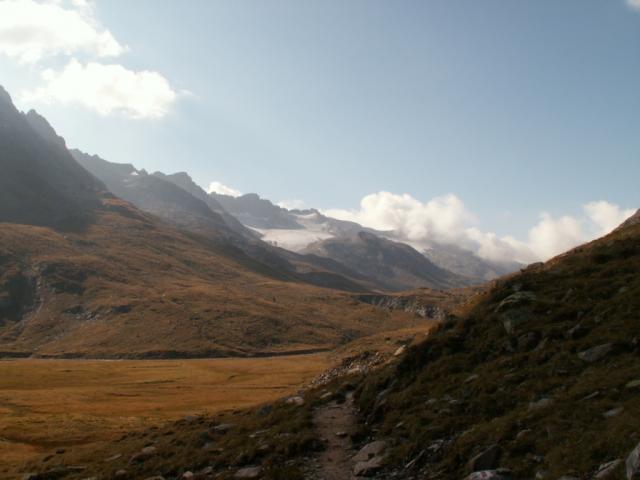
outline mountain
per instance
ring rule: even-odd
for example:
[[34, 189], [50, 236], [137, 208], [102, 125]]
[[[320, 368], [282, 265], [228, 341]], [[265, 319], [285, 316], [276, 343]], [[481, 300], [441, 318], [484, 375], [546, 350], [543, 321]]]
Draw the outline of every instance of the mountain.
[[224, 235], [233, 236], [231, 229], [223, 217], [218, 213], [210, 209], [207, 203], [191, 194], [175, 184], [155, 175], [149, 175], [145, 170], [137, 170], [132, 164], [120, 164], [108, 162], [96, 155], [90, 155], [78, 150], [71, 150], [72, 155], [78, 163], [93, 175], [103, 181], [107, 188], [115, 195], [132, 203], [143, 210], [181, 227], [197, 231], [204, 231], [212, 235]]
[[[83, 228], [100, 205], [100, 198], [105, 192], [105, 186], [77, 164], [66, 149], [62, 140], [46, 131], [51, 128], [46, 121], [32, 112], [26, 115], [21, 114], [14, 106], [8, 93], [0, 87], [0, 161], [3, 170], [0, 176], [0, 222], [28, 224], [66, 229]], [[44, 136], [36, 131], [47, 132]]]
[[[174, 221], [167, 222], [112, 194], [102, 183], [76, 162], [60, 138], [34, 113], [23, 115], [14, 107], [4, 89], [0, 93], [0, 313], [0, 356], [131, 358], [248, 355], [329, 348], [359, 336], [415, 324], [418, 320], [410, 314], [382, 311], [352, 298], [351, 294], [311, 285], [293, 269], [285, 269], [249, 255], [227, 238], [235, 234], [209, 206], [173, 184], [127, 165], [114, 166], [96, 157], [82, 159], [114, 189]], [[181, 222], [221, 233], [215, 238], [174, 226]], [[317, 268], [311, 272], [342, 284], [350, 285], [350, 279]], [[278, 257], [278, 262], [288, 265], [288, 260]]]
[[297, 223], [287, 210], [275, 205], [268, 200], [260, 198], [257, 194], [252, 193], [236, 197], [219, 194], [213, 192], [208, 195], [215, 200], [227, 211], [238, 219], [243, 224], [250, 227], [260, 229], [301, 229], [303, 227]]
[[233, 215], [229, 214], [215, 198], [207, 193], [198, 185], [194, 181], [185, 171], [167, 175], [161, 172], [155, 172], [153, 175], [170, 182], [184, 190], [207, 204], [210, 209], [222, 217], [229, 228], [242, 235], [248, 238], [258, 238], [254, 231], [241, 224]]
[[[172, 224], [210, 238], [223, 239], [242, 251], [251, 258], [279, 271], [316, 285], [355, 291], [380, 290], [397, 290], [420, 287], [441, 288], [459, 287], [471, 283], [468, 279], [444, 271], [406, 245], [376, 237], [374, 232], [355, 223], [329, 218], [314, 210], [290, 211], [277, 206], [253, 194], [237, 197], [207, 194], [184, 172], [169, 175], [157, 172], [152, 175], [131, 165], [114, 163], [72, 149], [75, 159], [96, 177], [103, 181], [112, 193], [132, 203], [144, 211], [155, 215]], [[294, 228], [279, 228], [259, 229], [254, 225], [281, 225]], [[311, 242], [326, 239], [326, 244]], [[226, 211], [228, 207], [238, 218]], [[248, 222], [245, 227], [238, 219]], [[364, 238], [369, 247], [364, 248]], [[335, 247], [340, 243], [342, 248]]]
[[[396, 243], [409, 243], [392, 231], [379, 231], [361, 226], [357, 223], [328, 217], [315, 209], [301, 210], [286, 210], [255, 194], [250, 194], [239, 197], [211, 193], [210, 195], [243, 224], [257, 232], [265, 242], [293, 252], [303, 253], [311, 251], [322, 252], [322, 256], [341, 262], [345, 259], [331, 257], [333, 249], [318, 249], [317, 242], [332, 240], [330, 246], [341, 242], [347, 245], [362, 231], [384, 238]], [[470, 251], [454, 245], [431, 242], [428, 246], [420, 245], [411, 245], [427, 258], [434, 266], [467, 279], [456, 286], [462, 286], [469, 280], [479, 284], [518, 270], [523, 265], [514, 261], [501, 262], [484, 259]], [[402, 284], [409, 288], [423, 286], [424, 282], [420, 281], [412, 285]], [[361, 271], [364, 266], [360, 265], [355, 269]]]
[[332, 259], [337, 261], [356, 271], [366, 278], [371, 278], [388, 290], [403, 290], [418, 287], [440, 288], [441, 289], [464, 286], [473, 283], [468, 279], [458, 276], [436, 266], [424, 256], [410, 246], [379, 237], [369, 232], [361, 231], [357, 234], [347, 237], [337, 237], [310, 244], [304, 252]]
[[[84, 478], [88, 475], [108, 478], [123, 469], [134, 479], [158, 475], [168, 478], [194, 477], [284, 479], [336, 478], [509, 480], [522, 479], [634, 479], [640, 470], [640, 441], [637, 418], [640, 414], [640, 343], [637, 313], [640, 309], [640, 224], [626, 225], [601, 239], [497, 281], [458, 306], [454, 316], [445, 314], [439, 327], [414, 345], [402, 347], [372, 368], [372, 352], [348, 358], [298, 395], [255, 408], [220, 414], [185, 418], [156, 428], [131, 432], [91, 453], [76, 448], [65, 457], [66, 464], [87, 466], [81, 473], [70, 472], [71, 478]], [[411, 306], [415, 298], [387, 297], [384, 308]], [[30, 471], [52, 472], [51, 455], [29, 466]], [[153, 442], [153, 450], [142, 450]]]

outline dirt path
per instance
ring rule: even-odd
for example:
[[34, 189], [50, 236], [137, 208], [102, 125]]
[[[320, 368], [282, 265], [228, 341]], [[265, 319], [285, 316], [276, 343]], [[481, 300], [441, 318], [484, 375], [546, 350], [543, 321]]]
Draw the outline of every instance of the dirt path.
[[351, 458], [354, 454], [352, 447], [351, 436], [355, 428], [355, 414], [352, 396], [350, 393], [343, 403], [333, 401], [315, 411], [313, 420], [318, 437], [327, 442], [327, 448], [315, 460], [313, 464], [313, 473], [309, 478], [315, 480], [350, 480], [355, 478], [352, 474], [352, 463]]

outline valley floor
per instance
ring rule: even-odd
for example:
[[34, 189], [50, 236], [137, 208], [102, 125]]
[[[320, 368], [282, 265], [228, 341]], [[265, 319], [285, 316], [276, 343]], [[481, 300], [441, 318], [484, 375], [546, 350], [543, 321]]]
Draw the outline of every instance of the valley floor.
[[247, 407], [271, 401], [295, 391], [330, 365], [329, 353], [253, 359], [170, 360], [148, 361], [42, 360], [14, 360], [0, 361], [0, 478], [13, 478], [10, 472], [25, 461], [59, 449], [82, 446], [89, 449], [104, 441], [111, 440], [125, 432], [143, 428], [187, 415], [206, 412], [210, 413]]

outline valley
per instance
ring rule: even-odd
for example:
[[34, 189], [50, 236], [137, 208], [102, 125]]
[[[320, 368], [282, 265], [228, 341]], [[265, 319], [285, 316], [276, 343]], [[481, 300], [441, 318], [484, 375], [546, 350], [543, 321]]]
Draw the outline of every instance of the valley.
[[329, 354], [320, 354], [251, 359], [102, 361], [80, 360], [0, 360], [0, 478], [16, 478], [15, 468], [38, 456], [52, 454], [61, 449], [78, 448], [83, 451], [89, 451], [101, 443], [114, 440], [125, 433], [158, 425], [190, 415], [209, 414], [255, 406], [293, 393], [330, 365]]

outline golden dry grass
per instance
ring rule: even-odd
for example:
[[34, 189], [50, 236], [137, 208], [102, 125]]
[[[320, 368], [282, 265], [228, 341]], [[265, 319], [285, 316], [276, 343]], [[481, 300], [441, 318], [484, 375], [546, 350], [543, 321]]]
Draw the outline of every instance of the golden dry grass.
[[328, 354], [250, 359], [175, 360], [143, 361], [43, 360], [0, 361], [0, 478], [11, 478], [10, 471], [18, 464], [58, 448], [77, 446], [94, 447], [125, 432], [143, 428], [189, 414], [220, 411], [250, 406], [273, 400], [294, 391], [329, 366]]

